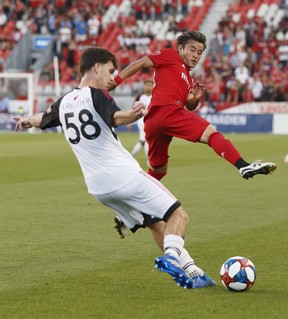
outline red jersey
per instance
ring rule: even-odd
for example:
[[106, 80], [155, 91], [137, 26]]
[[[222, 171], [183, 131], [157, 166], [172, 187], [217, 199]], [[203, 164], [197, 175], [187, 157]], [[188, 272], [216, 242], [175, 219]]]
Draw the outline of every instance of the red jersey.
[[185, 64], [183, 60], [175, 49], [164, 49], [152, 53], [148, 56], [154, 64], [155, 71], [155, 75], [154, 79], [155, 85], [153, 89], [152, 99], [149, 107], [155, 106], [174, 105], [180, 107], [184, 107], [187, 100], [188, 94], [192, 88], [192, 79], [189, 73], [189, 68]]

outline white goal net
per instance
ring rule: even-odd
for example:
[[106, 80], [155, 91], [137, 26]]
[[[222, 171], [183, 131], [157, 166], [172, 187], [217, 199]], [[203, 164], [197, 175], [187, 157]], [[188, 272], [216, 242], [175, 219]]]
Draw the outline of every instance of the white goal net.
[[33, 74], [29, 73], [7, 73], [3, 72], [5, 73], [0, 73], [0, 130], [13, 130], [15, 126], [15, 122], [12, 118], [17, 115], [24, 116], [29, 116], [33, 114], [34, 102], [33, 79]]

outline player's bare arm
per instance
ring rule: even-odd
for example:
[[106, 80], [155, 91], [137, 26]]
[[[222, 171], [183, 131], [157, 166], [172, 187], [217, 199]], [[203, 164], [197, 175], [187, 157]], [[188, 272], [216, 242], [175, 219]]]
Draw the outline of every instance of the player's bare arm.
[[124, 80], [129, 77], [133, 75], [138, 71], [144, 68], [147, 68], [155, 66], [154, 65], [150, 58], [147, 56], [144, 57], [133, 62], [129, 65], [117, 76], [114, 79], [110, 85], [108, 89], [108, 91], [111, 91], [112, 90]]
[[40, 127], [40, 124], [44, 113], [39, 113], [29, 117], [22, 117], [18, 116], [14, 117], [14, 119], [16, 122], [15, 131], [28, 129], [33, 127], [38, 128]]
[[205, 90], [204, 84], [200, 83], [201, 82], [197, 82], [193, 84], [193, 88], [192, 89], [189, 93], [187, 98], [186, 107], [188, 110], [192, 111], [196, 109], [198, 105]]
[[117, 126], [126, 125], [134, 122], [144, 116], [145, 116], [146, 112], [146, 108], [144, 104], [138, 101], [135, 101], [131, 109], [118, 111], [114, 113], [113, 118], [114, 124]]

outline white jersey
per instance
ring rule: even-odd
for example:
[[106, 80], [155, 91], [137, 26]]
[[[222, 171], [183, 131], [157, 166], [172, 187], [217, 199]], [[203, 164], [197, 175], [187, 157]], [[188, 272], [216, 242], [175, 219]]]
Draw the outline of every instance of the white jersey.
[[[136, 121], [136, 123], [139, 131], [139, 140], [143, 142], [145, 142], [146, 141], [144, 127], [144, 119], [143, 117]], [[153, 95], [147, 95], [143, 93], [135, 100], [141, 102], [146, 106], [146, 110], [147, 109], [150, 103], [152, 96]]]
[[140, 95], [139, 100], [141, 102], [146, 106], [146, 109], [149, 105], [152, 97], [152, 95], [147, 95], [143, 93], [143, 94]]
[[113, 115], [116, 111], [120, 110], [111, 96], [106, 91], [89, 87], [86, 87], [81, 89], [77, 88], [68, 93], [61, 98], [49, 109], [44, 113], [40, 127], [43, 129], [56, 126], [60, 124], [62, 126], [65, 136], [78, 160], [82, 170], [89, 193], [96, 195], [105, 194], [112, 192], [128, 184], [138, 173], [141, 169], [138, 163], [122, 145], [113, 129]]

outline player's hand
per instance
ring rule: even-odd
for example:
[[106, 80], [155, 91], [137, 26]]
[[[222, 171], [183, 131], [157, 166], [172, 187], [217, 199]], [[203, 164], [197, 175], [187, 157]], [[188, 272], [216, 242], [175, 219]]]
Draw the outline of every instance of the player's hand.
[[190, 92], [193, 95], [194, 99], [200, 99], [202, 95], [205, 90], [205, 88], [204, 84], [199, 82], [198, 80], [196, 83], [193, 83], [193, 87]]
[[146, 115], [147, 113], [146, 106], [142, 103], [138, 101], [134, 102], [134, 103], [132, 107], [132, 111], [138, 119]]
[[22, 130], [32, 128], [32, 126], [30, 122], [29, 123], [29, 118], [19, 117], [21, 116], [15, 116], [14, 119], [16, 122], [15, 131], [17, 132], [18, 130]]

